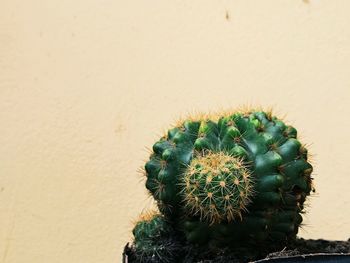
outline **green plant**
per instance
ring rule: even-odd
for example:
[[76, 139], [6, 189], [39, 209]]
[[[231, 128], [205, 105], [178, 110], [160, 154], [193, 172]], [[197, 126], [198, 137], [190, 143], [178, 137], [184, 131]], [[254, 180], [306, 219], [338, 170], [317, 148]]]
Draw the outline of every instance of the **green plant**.
[[278, 243], [295, 238], [299, 226], [302, 220], [301, 214], [305, 199], [313, 188], [311, 175], [312, 167], [308, 160], [307, 149], [298, 141], [296, 128], [287, 125], [269, 112], [257, 111], [244, 111], [212, 116], [204, 116], [183, 121], [174, 127], [153, 146], [153, 152], [145, 166], [147, 179], [146, 186], [157, 202], [159, 209], [167, 219], [172, 220], [175, 228], [183, 232], [189, 241], [200, 243], [210, 242], [230, 244], [254, 243], [269, 240]]
[[184, 171], [182, 181], [182, 195], [184, 199], [184, 205], [191, 215], [199, 215], [201, 220], [210, 222], [212, 224], [219, 223], [223, 221], [232, 221], [233, 219], [242, 217], [241, 212], [245, 210], [247, 205], [250, 201], [250, 197], [253, 195], [252, 184], [250, 177], [250, 171], [245, 167], [244, 163], [241, 159], [227, 153], [219, 152], [204, 151], [194, 159]]
[[134, 261], [139, 262], [176, 262], [176, 256], [175, 254], [178, 249], [178, 245], [176, 241], [174, 241], [173, 235], [175, 234], [172, 227], [162, 215], [155, 213], [147, 213], [142, 215], [140, 220], [136, 224], [133, 230], [135, 250], [136, 252]]

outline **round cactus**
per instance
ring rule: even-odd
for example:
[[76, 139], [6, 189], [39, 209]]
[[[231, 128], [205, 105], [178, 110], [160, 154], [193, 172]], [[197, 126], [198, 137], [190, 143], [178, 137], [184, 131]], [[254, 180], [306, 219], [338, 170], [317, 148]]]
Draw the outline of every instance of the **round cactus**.
[[191, 242], [203, 241], [203, 230], [207, 232], [205, 236], [209, 240], [239, 241], [243, 239], [254, 240], [286, 240], [295, 237], [302, 219], [300, 215], [306, 197], [313, 188], [311, 175], [312, 167], [308, 160], [307, 150], [297, 139], [296, 129], [269, 113], [261, 111], [225, 113], [216, 117], [205, 117], [183, 121], [153, 145], [153, 153], [145, 166], [147, 180], [145, 185], [157, 201], [160, 211], [168, 218], [175, 221]]
[[154, 213], [143, 214], [140, 221], [138, 221], [133, 230], [134, 239], [135, 255], [135, 262], [176, 262], [176, 252], [179, 248], [178, 243], [173, 239], [174, 231], [172, 227], [165, 219], [162, 215]]
[[207, 220], [213, 223], [218, 223], [222, 221], [231, 221], [236, 218], [241, 216], [241, 211], [246, 209], [246, 205], [250, 202], [250, 196], [252, 196], [252, 183], [250, 179], [250, 171], [244, 165], [240, 159], [223, 152], [203, 152], [197, 157], [193, 159], [188, 167], [184, 172], [183, 183], [183, 189], [184, 203], [191, 215], [199, 215], [203, 220]]

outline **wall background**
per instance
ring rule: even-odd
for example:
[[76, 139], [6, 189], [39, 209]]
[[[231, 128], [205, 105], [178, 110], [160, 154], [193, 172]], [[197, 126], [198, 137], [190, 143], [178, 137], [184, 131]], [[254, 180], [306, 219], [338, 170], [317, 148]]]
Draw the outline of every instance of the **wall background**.
[[137, 170], [149, 156], [144, 146], [151, 147], [162, 132], [179, 117], [193, 111], [207, 111], [247, 104], [275, 107], [276, 114], [287, 114], [287, 120], [297, 128], [314, 155], [315, 176], [318, 193], [311, 198], [301, 236], [308, 238], [348, 239], [350, 235], [349, 147], [350, 107], [350, 1], [343, 0], [233, 1], [174, 1], [64, 0], [38, 1], [1, 0], [0, 7], [0, 262], [6, 263], [75, 262], [119, 262], [122, 248], [131, 238], [132, 222], [142, 210], [152, 206]]

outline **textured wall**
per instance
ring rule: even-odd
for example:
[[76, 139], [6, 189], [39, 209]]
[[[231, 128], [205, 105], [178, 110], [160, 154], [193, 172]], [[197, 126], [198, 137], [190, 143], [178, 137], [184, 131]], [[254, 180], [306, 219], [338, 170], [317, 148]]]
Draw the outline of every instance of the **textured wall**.
[[349, 168], [350, 86], [350, 1], [344, 0], [324, 1], [320, 0], [256, 1], [176, 1], [62, 0], [40, 1], [2, 0], [0, 6], [0, 253], [0, 263], [119, 262], [123, 244], [131, 239], [132, 222], [142, 210], [152, 206], [137, 170], [148, 156], [144, 146], [150, 147], [162, 131], [178, 117], [194, 110], [205, 111], [247, 104], [275, 107], [276, 113], [287, 114], [286, 120], [297, 127], [314, 154], [315, 177], [318, 193], [311, 198], [301, 236], [312, 238], [347, 239], [350, 235]]

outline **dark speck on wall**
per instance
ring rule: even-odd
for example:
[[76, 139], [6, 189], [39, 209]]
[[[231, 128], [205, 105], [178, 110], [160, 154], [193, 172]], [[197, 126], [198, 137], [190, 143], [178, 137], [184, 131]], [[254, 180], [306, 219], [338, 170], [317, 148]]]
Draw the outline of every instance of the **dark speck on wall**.
[[119, 134], [123, 133], [126, 129], [124, 125], [120, 123], [120, 124], [117, 125], [114, 131], [116, 133], [114, 134]]

